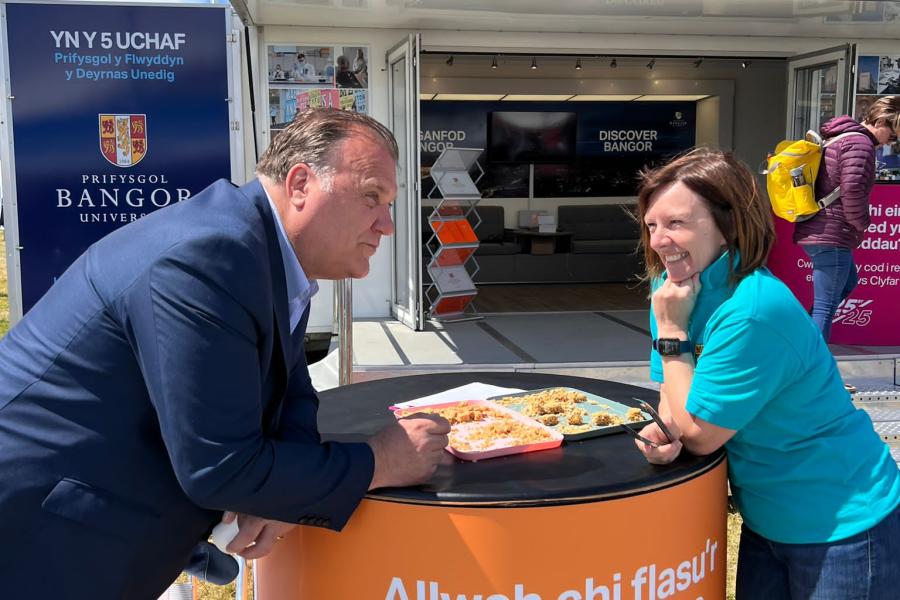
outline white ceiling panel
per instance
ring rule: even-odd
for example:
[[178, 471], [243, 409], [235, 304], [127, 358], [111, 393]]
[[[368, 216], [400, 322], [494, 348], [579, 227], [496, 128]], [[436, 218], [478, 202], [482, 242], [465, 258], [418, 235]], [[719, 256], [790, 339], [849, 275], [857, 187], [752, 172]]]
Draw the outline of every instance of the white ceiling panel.
[[696, 35], [824, 37], [833, 39], [854, 38], [897, 39], [900, 35], [900, 0], [879, 1], [833, 0], [648, 0], [564, 0], [557, 2], [542, 0], [231, 0], [241, 14], [249, 14], [257, 25], [279, 25], [392, 28], [424, 30], [517, 31], [553, 33], [666, 34]]

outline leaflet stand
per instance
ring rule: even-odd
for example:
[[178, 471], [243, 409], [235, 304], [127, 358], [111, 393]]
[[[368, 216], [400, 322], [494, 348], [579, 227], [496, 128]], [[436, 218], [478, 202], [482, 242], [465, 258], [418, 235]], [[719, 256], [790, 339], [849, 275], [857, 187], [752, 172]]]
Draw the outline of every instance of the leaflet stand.
[[[440, 199], [428, 219], [432, 232], [425, 245], [430, 257], [427, 268], [432, 281], [425, 289], [424, 296], [430, 305], [428, 312], [428, 317], [444, 322], [453, 322], [483, 318], [475, 313], [470, 305], [478, 291], [472, 279], [479, 269], [474, 253], [479, 243], [470, 220], [470, 215], [475, 222], [474, 228], [481, 224], [481, 220], [475, 208], [482, 196], [475, 185], [485, 173], [477, 160], [483, 149], [447, 148], [437, 158], [430, 171], [434, 184], [427, 196], [431, 200], [436, 191], [440, 193]], [[474, 167], [478, 171], [474, 181], [468, 171]]]

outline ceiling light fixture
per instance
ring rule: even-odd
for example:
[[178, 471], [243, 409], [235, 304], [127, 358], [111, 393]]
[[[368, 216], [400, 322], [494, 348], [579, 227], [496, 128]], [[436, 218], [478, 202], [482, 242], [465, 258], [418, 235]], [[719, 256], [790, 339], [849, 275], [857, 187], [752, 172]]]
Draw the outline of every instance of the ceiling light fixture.
[[533, 56], [532, 61], [530, 67], [532, 70], [536, 70], [538, 67], [538, 66], [536, 62], [536, 57]]
[[638, 95], [634, 94], [580, 94], [568, 99], [568, 101], [578, 102], [583, 101], [631, 101], [639, 97]]
[[686, 94], [679, 95], [657, 94], [652, 94], [648, 95], [643, 95], [637, 98], [636, 101], [644, 102], [663, 101], [696, 101], [709, 97], [705, 95], [698, 94], [694, 95]]
[[574, 96], [571, 94], [508, 94], [502, 98], [502, 101], [567, 101]]
[[651, 71], [654, 67], [655, 63], [655, 58], [651, 58], [649, 62], [647, 63], [646, 68], [650, 69]]
[[745, 69], [748, 68], [751, 63], [751, 61], [749, 60], [742, 60], [741, 63], [741, 67]]
[[582, 65], [581, 58], [577, 58], [575, 66], [575, 70], [582, 70]]
[[504, 94], [452, 94], [448, 93], [444, 94], [439, 93], [434, 96], [433, 100], [440, 101], [500, 101], [504, 96]]
[[614, 69], [617, 68], [617, 62], [615, 56], [610, 62], [609, 67]]
[[446, 65], [452, 67], [454, 63], [454, 57], [452, 54], [446, 61]]
[[491, 69], [497, 69], [498, 67], [498, 60], [496, 55], [492, 57]]
[[694, 68], [699, 68], [703, 61], [703, 57], [699, 57], [693, 62]]

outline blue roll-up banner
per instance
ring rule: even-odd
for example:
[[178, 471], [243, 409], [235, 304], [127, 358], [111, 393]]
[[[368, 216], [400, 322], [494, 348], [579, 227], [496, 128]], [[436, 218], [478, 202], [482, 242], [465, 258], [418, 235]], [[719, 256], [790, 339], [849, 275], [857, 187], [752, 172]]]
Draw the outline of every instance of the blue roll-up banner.
[[115, 229], [160, 208], [187, 199], [217, 179], [231, 176], [225, 7], [123, 6], [11, 3], [6, 5], [9, 70], [17, 200], [23, 312], [28, 310], [89, 245]]

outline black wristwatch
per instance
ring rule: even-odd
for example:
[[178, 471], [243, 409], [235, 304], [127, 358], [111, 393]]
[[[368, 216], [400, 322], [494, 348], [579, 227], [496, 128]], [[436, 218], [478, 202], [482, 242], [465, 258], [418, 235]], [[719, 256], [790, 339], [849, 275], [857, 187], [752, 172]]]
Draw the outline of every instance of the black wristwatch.
[[676, 338], [661, 338], [652, 340], [652, 348], [658, 352], [662, 356], [677, 356], [686, 353], [692, 353], [693, 349], [691, 342], [687, 340], [680, 340]]

